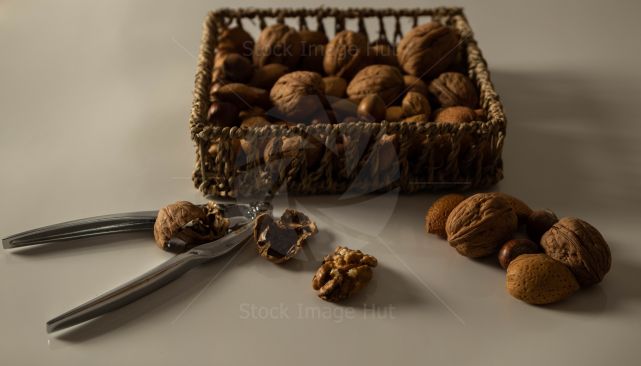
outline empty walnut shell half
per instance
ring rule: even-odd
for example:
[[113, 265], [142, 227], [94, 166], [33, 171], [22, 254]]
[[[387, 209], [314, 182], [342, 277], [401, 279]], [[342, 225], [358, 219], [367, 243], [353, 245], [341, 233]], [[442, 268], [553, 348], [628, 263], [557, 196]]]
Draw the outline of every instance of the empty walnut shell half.
[[164, 250], [178, 253], [186, 251], [198, 245], [209, 242], [221, 237], [226, 233], [229, 226], [229, 221], [218, 211], [214, 205], [208, 205], [204, 207], [198, 206], [186, 201], [179, 201], [162, 208], [159, 212], [154, 227], [154, 235], [157, 245]]
[[611, 253], [608, 244], [600, 233], [592, 226], [583, 220], [576, 218], [567, 217], [561, 219], [548, 230], [543, 236], [540, 243], [547, 255], [567, 265], [574, 274], [581, 286], [586, 287], [600, 282], [611, 267]]
[[318, 232], [316, 224], [303, 213], [293, 209], [286, 209], [279, 219], [275, 220], [268, 214], [263, 214], [258, 217], [255, 224], [253, 234], [256, 242], [259, 255], [274, 263], [281, 263], [290, 259], [295, 256], [305, 243], [307, 239]]
[[279, 63], [291, 68], [295, 67], [301, 57], [302, 49], [302, 45], [301, 38], [298, 31], [284, 24], [275, 24], [264, 28], [255, 44], [253, 52], [253, 61], [256, 66], [261, 67], [273, 63]]
[[442, 107], [457, 106], [466, 106], [470, 108], [475, 108], [478, 104], [478, 94], [476, 88], [471, 80], [467, 76], [457, 72], [445, 72], [431, 82], [429, 86], [429, 91], [438, 101]]
[[404, 36], [399, 43], [397, 49], [397, 56], [402, 69], [409, 74], [421, 78], [436, 76], [447, 69], [447, 68], [457, 56], [457, 49], [459, 41], [459, 35], [452, 29], [435, 22], [431, 22], [415, 27]]
[[314, 276], [312, 283], [313, 289], [319, 291], [318, 296], [324, 300], [333, 302], [337, 302], [346, 299], [366, 286], [370, 281], [373, 275], [372, 268], [376, 267], [378, 263], [376, 258], [370, 255], [365, 254], [359, 250], [354, 250], [340, 246], [335, 249], [334, 253], [325, 257], [322, 264]]

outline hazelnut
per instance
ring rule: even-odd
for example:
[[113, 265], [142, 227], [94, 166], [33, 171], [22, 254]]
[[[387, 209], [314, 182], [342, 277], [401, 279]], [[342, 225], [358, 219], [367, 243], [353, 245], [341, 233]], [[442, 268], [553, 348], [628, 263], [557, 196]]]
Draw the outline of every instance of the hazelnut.
[[221, 127], [230, 127], [237, 126], [238, 122], [239, 110], [234, 104], [223, 102], [213, 101], [209, 109], [207, 117], [208, 123]]
[[428, 95], [428, 88], [425, 82], [415, 76], [411, 75], [403, 75], [404, 83], [404, 87], [406, 92], [416, 92], [426, 96]]
[[322, 299], [327, 301], [336, 302], [344, 300], [361, 290], [369, 283], [373, 275], [372, 268], [376, 267], [378, 263], [376, 258], [370, 255], [365, 254], [359, 250], [354, 250], [340, 246], [335, 249], [334, 253], [325, 257], [320, 267], [316, 272], [312, 281], [312, 285], [313, 289], [319, 291], [318, 296]]
[[386, 109], [385, 103], [377, 94], [371, 94], [364, 97], [359, 104], [357, 110], [357, 115], [371, 121], [382, 121], [385, 119]]
[[435, 234], [443, 238], [447, 238], [446, 229], [445, 229], [447, 218], [454, 208], [465, 199], [465, 196], [458, 194], [447, 194], [436, 200], [429, 209], [425, 217], [425, 228], [428, 233]]
[[538, 210], [533, 212], [527, 217], [526, 224], [526, 232], [532, 241], [539, 242], [544, 233], [548, 231], [552, 226], [558, 222], [558, 218], [552, 211], [548, 210]]
[[398, 106], [391, 106], [386, 109], [386, 111], [385, 120], [389, 122], [396, 122], [402, 120], [403, 114], [402, 107]]
[[249, 82], [249, 85], [267, 90], [271, 89], [278, 79], [284, 75], [289, 72], [289, 68], [284, 65], [276, 63], [273, 63], [257, 68], [254, 73], [253, 76]]
[[253, 61], [256, 66], [261, 67], [273, 63], [279, 63], [291, 68], [295, 67], [299, 60], [302, 52], [302, 44], [300, 34], [294, 29], [284, 24], [277, 23], [269, 26], [263, 29], [255, 45], [253, 53]]
[[338, 98], [343, 98], [345, 95], [347, 84], [346, 80], [340, 77], [336, 76], [323, 77], [325, 95], [332, 96]]
[[498, 255], [498, 259], [500, 264], [503, 269], [507, 269], [508, 266], [514, 259], [523, 254], [532, 254], [539, 253], [542, 251], [539, 245], [528, 239], [514, 239], [505, 243], [501, 248]]
[[566, 266], [544, 254], [540, 254], [524, 254], [519, 256], [510, 263], [507, 269], [506, 282], [506, 286], [508, 291], [512, 296], [529, 304], [542, 305], [560, 301], [570, 296], [580, 288], [575, 277], [570, 270]]
[[253, 233], [259, 255], [264, 258], [274, 263], [282, 263], [290, 259], [295, 256], [305, 243], [308, 238], [314, 235], [318, 232], [316, 224], [307, 216], [301, 212], [291, 209], [286, 209], [279, 219], [275, 220], [268, 214], [262, 214], [256, 220]]
[[325, 47], [325, 53], [323, 61], [323, 66], [324, 70], [327, 74], [346, 78], [351, 78], [361, 67], [367, 63], [368, 43], [367, 37], [363, 34], [345, 30], [338, 33], [335, 36]]
[[403, 91], [404, 81], [401, 73], [399, 69], [395, 67], [387, 65], [372, 65], [364, 68], [357, 73], [347, 86], [347, 94], [350, 99], [359, 100], [370, 94], [376, 94], [380, 96], [387, 105], [392, 104], [395, 100], [399, 98]]
[[436, 98], [442, 107], [457, 106], [464, 106], [472, 108], [478, 106], [478, 94], [476, 88], [471, 80], [467, 76], [457, 72], [445, 72], [440, 75], [430, 83], [429, 88], [430, 93]]
[[418, 115], [420, 114], [428, 116], [431, 112], [430, 104], [427, 98], [422, 94], [415, 92], [409, 91], [405, 96], [402, 101], [402, 105], [403, 115], [408, 117]]
[[452, 29], [435, 22], [430, 22], [415, 27], [405, 34], [397, 46], [397, 54], [399, 63], [404, 71], [409, 74], [421, 78], [435, 76], [446, 70], [456, 57], [459, 44], [459, 35]]
[[254, 40], [250, 34], [242, 28], [238, 27], [234, 27], [232, 28], [227, 28], [219, 35], [218, 40], [217, 51], [225, 53], [237, 53], [250, 58], [254, 47]]

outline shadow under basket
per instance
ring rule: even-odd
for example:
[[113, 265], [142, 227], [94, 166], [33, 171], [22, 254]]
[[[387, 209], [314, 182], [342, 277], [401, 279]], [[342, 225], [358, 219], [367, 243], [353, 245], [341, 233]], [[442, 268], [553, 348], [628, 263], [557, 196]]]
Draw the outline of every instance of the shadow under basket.
[[[406, 193], [422, 191], [462, 190], [492, 186], [503, 178], [502, 150], [506, 128], [506, 121], [502, 106], [491, 82], [487, 66], [461, 8], [407, 9], [345, 9], [319, 8], [315, 9], [223, 9], [209, 13], [204, 26], [196, 76], [194, 97], [190, 120], [191, 136], [196, 145], [196, 163], [192, 181], [205, 196], [230, 198], [253, 197], [268, 197], [282, 190], [296, 194], [363, 194], [397, 189]], [[272, 23], [297, 23], [299, 28], [307, 27], [307, 21], [316, 22], [316, 29], [324, 31], [331, 23], [336, 32], [346, 29], [353, 23], [359, 32], [367, 32], [366, 23], [377, 23], [379, 35], [386, 35], [385, 24], [394, 24], [392, 42], [396, 43], [402, 36], [402, 29], [430, 21], [436, 21], [455, 29], [461, 37], [459, 70], [466, 73], [476, 85], [479, 95], [479, 103], [488, 120], [457, 124], [398, 122], [351, 122], [335, 124], [296, 124], [246, 128], [213, 126], [207, 122], [207, 113], [210, 106], [209, 92], [212, 82], [212, 71], [218, 32], [226, 27], [258, 24], [261, 29]], [[302, 142], [299, 153], [274, 161], [264, 162], [261, 149], [271, 138], [299, 136]], [[390, 135], [396, 135], [393, 143], [388, 143]]]

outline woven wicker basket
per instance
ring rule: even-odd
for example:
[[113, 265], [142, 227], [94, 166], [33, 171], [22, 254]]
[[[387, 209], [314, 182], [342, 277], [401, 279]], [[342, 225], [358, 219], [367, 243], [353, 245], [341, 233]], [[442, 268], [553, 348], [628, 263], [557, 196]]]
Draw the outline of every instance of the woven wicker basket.
[[[196, 163], [193, 181], [200, 191], [211, 197], [267, 196], [281, 189], [298, 194], [341, 193], [349, 192], [361, 194], [398, 188], [402, 192], [445, 190], [462, 190], [493, 185], [503, 178], [501, 154], [506, 128], [506, 121], [499, 98], [490, 80], [487, 66], [461, 8], [407, 9], [345, 9], [319, 8], [315, 9], [224, 9], [211, 12], [205, 20], [196, 76], [194, 97], [190, 121], [192, 139], [196, 145]], [[249, 128], [217, 127], [207, 123], [207, 112], [210, 105], [209, 90], [211, 85], [213, 60], [219, 31], [234, 22], [238, 25], [259, 24], [261, 29], [272, 23], [297, 21], [300, 27], [307, 27], [307, 19], [314, 19], [323, 31], [332, 24], [337, 31], [349, 28], [345, 25], [355, 23], [361, 32], [371, 18], [378, 21], [380, 34], [386, 34], [385, 24], [395, 23], [393, 42], [400, 40], [402, 24], [420, 24], [432, 19], [459, 31], [462, 40], [461, 53], [466, 63], [468, 75], [475, 82], [480, 94], [480, 104], [488, 120], [455, 125], [451, 124], [392, 122], [354, 122], [335, 124], [283, 126], [279, 125]], [[261, 161], [259, 152], [238, 157], [236, 140], [243, 139], [258, 146], [273, 137], [294, 135], [322, 141], [326, 147], [320, 164], [310, 169], [305, 162], [305, 154], [290, 160], [268, 165]], [[396, 148], [397, 162], [385, 170], [378, 169], [377, 139], [385, 134], [396, 134], [400, 142]], [[351, 142], [340, 155], [336, 153], [336, 140], [338, 136], [348, 136]], [[418, 136], [422, 141], [419, 151], [412, 150], [412, 143]], [[209, 153], [212, 144], [216, 144], [216, 154]]]

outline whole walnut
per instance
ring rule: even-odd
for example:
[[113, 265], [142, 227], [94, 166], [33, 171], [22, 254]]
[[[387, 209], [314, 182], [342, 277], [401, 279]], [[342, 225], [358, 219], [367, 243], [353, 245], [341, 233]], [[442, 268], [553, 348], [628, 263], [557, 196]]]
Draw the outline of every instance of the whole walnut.
[[213, 79], [214, 81], [235, 82], [247, 82], [252, 75], [253, 71], [253, 66], [249, 59], [237, 53], [217, 53], [215, 59], [214, 64]]
[[249, 83], [251, 86], [267, 90], [270, 90], [279, 78], [286, 74], [290, 71], [288, 67], [284, 65], [276, 63], [272, 63], [256, 69]]
[[313, 114], [318, 110], [323, 108], [324, 88], [323, 80], [320, 74], [309, 71], [296, 71], [284, 75], [275, 83], [270, 92], [270, 97], [274, 106], [280, 114], [288, 118], [295, 119], [302, 119]]
[[503, 192], [492, 192], [488, 194], [494, 195], [498, 195], [507, 200], [517, 216], [519, 225], [523, 225], [526, 224], [527, 219], [533, 211], [526, 203], [519, 199], [511, 195], [507, 194]]
[[364, 65], [368, 63], [368, 41], [366, 36], [362, 34], [346, 30], [338, 33], [325, 47], [325, 53], [323, 61], [323, 67], [325, 72], [329, 75], [333, 75], [346, 78], [350, 78]]
[[154, 227], [154, 235], [157, 245], [164, 250], [175, 252], [183, 252], [189, 250], [195, 246], [209, 242], [221, 237], [226, 233], [229, 223], [213, 205], [209, 205], [204, 208], [193, 204], [187, 201], [178, 201], [178, 202], [168, 205], [159, 210], [157, 218]]
[[401, 96], [404, 86], [404, 82], [403, 77], [399, 69], [395, 67], [387, 65], [372, 65], [364, 68], [357, 73], [347, 86], [347, 94], [350, 99], [359, 101], [367, 95], [372, 94], [378, 94], [385, 102], [388, 105], [392, 104], [395, 100]]
[[445, 72], [440, 75], [429, 84], [429, 91], [438, 101], [442, 107], [457, 106], [465, 106], [471, 108], [475, 108], [478, 104], [478, 94], [476, 88], [471, 80], [467, 76], [457, 72]]
[[297, 64], [302, 54], [302, 47], [301, 38], [297, 30], [283, 24], [274, 24], [263, 29], [255, 45], [253, 53], [253, 61], [256, 66], [261, 67], [273, 63], [277, 63], [282, 64], [290, 68], [294, 68]]
[[354, 250], [340, 246], [335, 249], [334, 253], [325, 257], [322, 264], [315, 274], [312, 283], [313, 289], [319, 291], [318, 296], [324, 300], [334, 302], [342, 301], [364, 288], [370, 281], [373, 276], [372, 268], [376, 267], [378, 263], [376, 258], [370, 255], [365, 254], [359, 250]]
[[436, 123], [466, 123], [474, 121], [481, 120], [481, 115], [482, 111], [477, 111], [467, 107], [461, 106], [454, 106], [438, 109], [434, 114], [434, 119]]
[[274, 263], [282, 263], [294, 257], [306, 242], [306, 240], [318, 232], [316, 224], [303, 213], [293, 209], [286, 209], [279, 219], [275, 220], [268, 214], [263, 214], [258, 217], [254, 226], [253, 234], [257, 247], [260, 256]]
[[304, 29], [299, 32], [302, 43], [302, 55], [299, 64], [299, 70], [313, 71], [319, 73], [323, 73], [323, 65], [325, 49], [325, 45], [328, 43], [328, 39], [325, 33], [320, 31], [313, 31]]
[[567, 265], [576, 277], [581, 286], [590, 286], [600, 282], [610, 269], [611, 265], [611, 253], [608, 245], [604, 238], [593, 226], [578, 218], [567, 217], [561, 219], [548, 230], [543, 236], [540, 243], [547, 255]]
[[245, 110], [253, 108], [257, 106], [266, 109], [271, 105], [269, 95], [266, 90], [249, 86], [241, 83], [230, 83], [219, 87], [219, 88], [211, 93], [212, 100], [217, 101], [215, 100], [226, 102], [233, 104], [241, 110]]
[[242, 28], [238, 27], [231, 28], [228, 28], [222, 31], [218, 38], [217, 51], [225, 53], [237, 53], [247, 57], [251, 57], [254, 46], [254, 40], [250, 34]]
[[435, 22], [430, 22], [415, 27], [407, 33], [400, 41], [397, 48], [397, 55], [399, 63], [404, 71], [419, 78], [432, 77], [437, 75], [445, 71], [455, 58], [458, 52], [459, 39], [459, 35], [452, 29]]
[[468, 198], [455, 207], [448, 217], [446, 224], [447, 241], [461, 254], [470, 258], [482, 257], [496, 252], [502, 244], [512, 237], [517, 228], [517, 216], [507, 200], [500, 196], [484, 193], [479, 193]]

